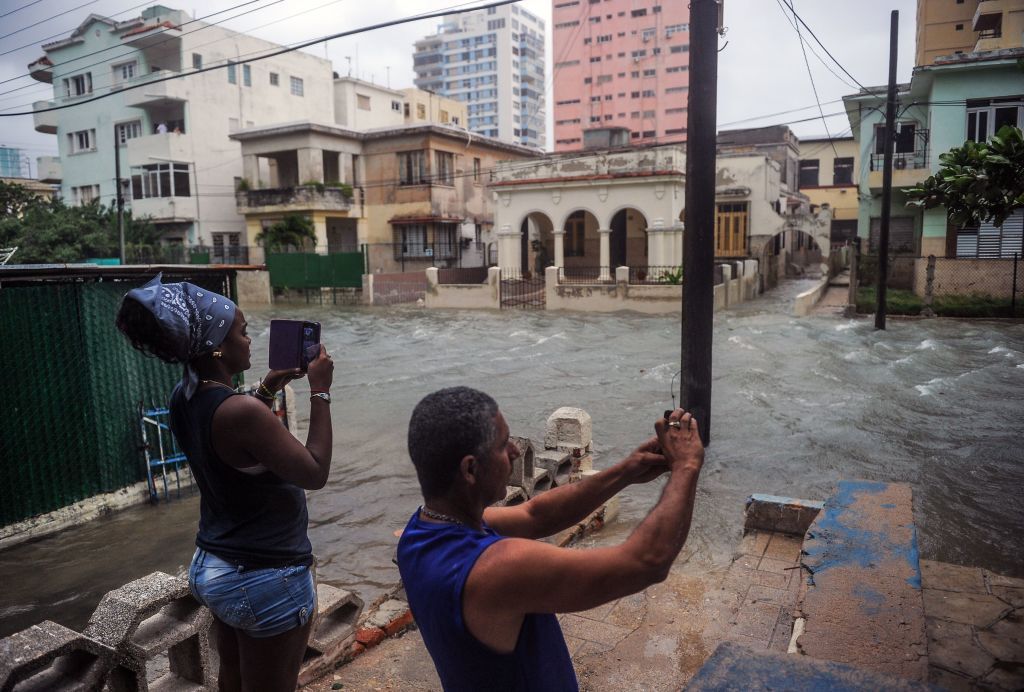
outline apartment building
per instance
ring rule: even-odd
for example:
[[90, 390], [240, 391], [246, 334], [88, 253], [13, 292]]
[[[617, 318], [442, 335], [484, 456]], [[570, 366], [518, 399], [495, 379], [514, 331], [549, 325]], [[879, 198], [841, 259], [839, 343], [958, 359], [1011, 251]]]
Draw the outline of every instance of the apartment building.
[[1024, 30], [1024, 3], [1019, 0], [918, 0], [917, 13], [915, 66], [933, 65], [937, 57], [1020, 47]]
[[0, 146], [0, 177], [21, 178], [25, 178], [29, 176], [29, 163], [30, 159], [24, 149], [12, 147]]
[[687, 3], [661, 0], [553, 0], [554, 151], [578, 150], [584, 147], [584, 130], [622, 126], [629, 129], [634, 145], [684, 141], [686, 137], [689, 47], [689, 11]]
[[413, 88], [396, 90], [352, 77], [342, 77], [334, 79], [334, 122], [343, 127], [362, 130], [416, 123], [422, 124], [433, 123], [464, 127], [467, 119], [467, 108], [465, 103]]
[[330, 122], [334, 115], [332, 70], [329, 61], [296, 51], [257, 61], [245, 62], [282, 46], [193, 19], [183, 11], [155, 4], [133, 19], [117, 20], [91, 14], [68, 37], [42, 45], [44, 55], [28, 67], [36, 80], [53, 85], [53, 98], [35, 103], [35, 130], [56, 135], [60, 156], [50, 167], [59, 170], [63, 198], [72, 205], [98, 200], [109, 205], [116, 200], [115, 146], [119, 154], [123, 192], [135, 216], [150, 216], [168, 244], [211, 245], [215, 250], [240, 244], [246, 221], [235, 209], [234, 187], [243, 174], [240, 145], [228, 136], [242, 129], [279, 122], [313, 118]]
[[446, 17], [435, 33], [416, 42], [413, 60], [416, 87], [466, 103], [468, 111], [467, 129], [475, 133], [528, 147], [546, 148], [545, 117], [545, 21], [516, 5], [512, 4]]
[[853, 135], [844, 137], [821, 137], [803, 138], [800, 142], [799, 177], [798, 183], [800, 191], [808, 196], [812, 208], [819, 209], [827, 205], [831, 212], [831, 243], [838, 244], [855, 240], [857, 235], [859, 164], [859, 150]]

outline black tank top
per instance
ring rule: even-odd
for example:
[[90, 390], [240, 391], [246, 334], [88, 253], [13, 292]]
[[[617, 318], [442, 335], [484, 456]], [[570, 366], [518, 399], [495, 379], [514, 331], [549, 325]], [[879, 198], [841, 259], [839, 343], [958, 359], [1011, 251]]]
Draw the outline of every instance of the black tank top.
[[199, 529], [196, 540], [197, 546], [229, 562], [247, 567], [275, 567], [312, 564], [312, 549], [307, 534], [308, 517], [304, 490], [267, 471], [259, 474], [246, 474], [224, 463], [215, 452], [211, 440], [212, 419], [219, 405], [234, 394], [226, 388], [217, 387], [197, 390], [191, 400], [185, 400], [183, 388], [179, 383], [172, 393], [170, 403], [170, 427], [187, 459], [201, 492]]

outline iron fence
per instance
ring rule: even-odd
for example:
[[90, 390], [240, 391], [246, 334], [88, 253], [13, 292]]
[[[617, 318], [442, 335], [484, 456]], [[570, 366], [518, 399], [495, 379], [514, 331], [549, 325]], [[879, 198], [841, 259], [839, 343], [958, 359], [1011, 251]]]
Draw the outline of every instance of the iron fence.
[[500, 305], [502, 309], [546, 309], [546, 292], [545, 279], [543, 275], [538, 276], [529, 270], [513, 269], [506, 268], [501, 270], [500, 290]]
[[[682, 284], [682, 266], [661, 266], [649, 265], [647, 266], [630, 266], [628, 283], [636, 285], [649, 285]], [[720, 268], [716, 267], [719, 276], [721, 276]]]

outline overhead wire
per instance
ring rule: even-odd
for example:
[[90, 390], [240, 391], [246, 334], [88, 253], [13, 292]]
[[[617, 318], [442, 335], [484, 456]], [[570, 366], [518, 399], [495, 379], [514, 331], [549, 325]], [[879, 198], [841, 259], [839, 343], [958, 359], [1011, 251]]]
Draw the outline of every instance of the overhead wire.
[[28, 25], [16, 30], [0, 36], [0, 40], [5, 39], [26, 30], [53, 20], [58, 17], [65, 15], [89, 5], [95, 4], [99, 0], [88, 0], [88, 1], [75, 7], [56, 14], [34, 23]]
[[[814, 79], [807, 55], [804, 39], [797, 24], [796, 29], [798, 39], [809, 78], [821, 118], [823, 127], [824, 127], [831, 141], [831, 135], [829, 132]], [[794, 15], [796, 14], [794, 0], [784, 0]], [[785, 10], [782, 5], [781, 0], [776, 1], [785, 16]], [[838, 156], [838, 152], [833, 144], [834, 155]]]
[[22, 10], [35, 5], [43, 1], [44, 0], [34, 0], [31, 2], [27, 3], [7, 12], [0, 14], [0, 18], [6, 17], [15, 13]]
[[807, 30], [815, 41], [842, 71], [861, 88], [868, 92], [868, 89], [847, 70], [832, 54], [797, 12], [793, 9], [793, 15]]

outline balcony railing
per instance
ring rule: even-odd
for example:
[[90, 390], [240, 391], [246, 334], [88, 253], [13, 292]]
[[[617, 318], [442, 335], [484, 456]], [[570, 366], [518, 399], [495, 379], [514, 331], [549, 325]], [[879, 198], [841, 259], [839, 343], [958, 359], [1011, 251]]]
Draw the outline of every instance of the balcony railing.
[[353, 202], [353, 190], [349, 187], [341, 188], [304, 185], [295, 187], [238, 191], [236, 200], [239, 207], [272, 207], [286, 206], [323, 208], [343, 210], [349, 209]]
[[[922, 128], [916, 128], [913, 134], [913, 151], [893, 151], [893, 170], [917, 169], [928, 168], [930, 131]], [[884, 154], [876, 153], [870, 157], [870, 171], [882, 171], [884, 167]], [[901, 141], [901, 137], [897, 133], [896, 148], [901, 144], [906, 148], [910, 148], [910, 142]]]

